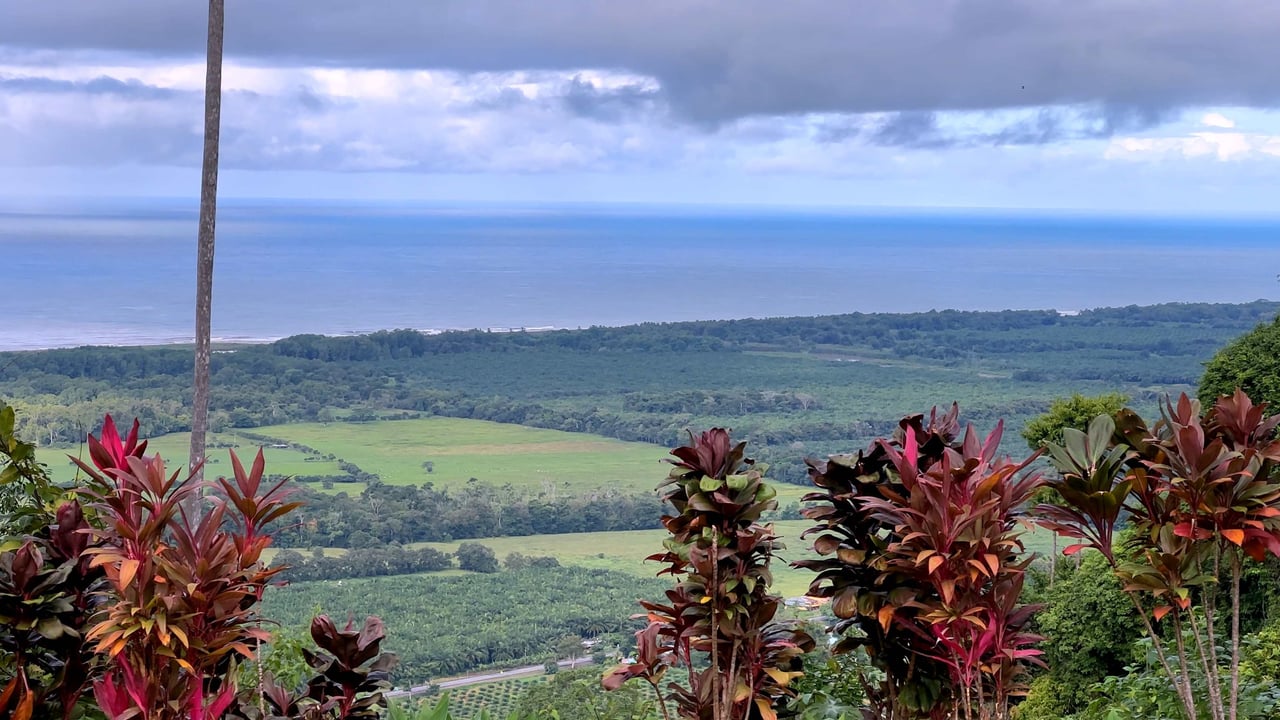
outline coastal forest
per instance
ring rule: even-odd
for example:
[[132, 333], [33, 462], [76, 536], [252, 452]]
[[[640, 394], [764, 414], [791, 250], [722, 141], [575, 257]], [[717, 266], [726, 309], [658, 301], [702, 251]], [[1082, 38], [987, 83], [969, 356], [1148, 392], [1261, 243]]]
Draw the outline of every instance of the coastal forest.
[[[183, 717], [421, 717], [696, 718], [1223, 718], [1280, 718], [1280, 445], [1267, 403], [1280, 402], [1280, 302], [1177, 304], [1078, 311], [931, 312], [669, 323], [575, 330], [423, 333], [400, 329], [352, 337], [295, 336], [267, 344], [214, 347], [209, 476], [224, 478], [208, 491], [178, 481], [191, 400], [189, 347], [92, 347], [0, 354], [1, 623], [1, 713], [94, 718], [94, 702], [114, 720], [141, 697], [182, 699]], [[228, 595], [203, 604], [173, 589], [206, 576]], [[104, 674], [100, 652], [118, 642], [133, 670]], [[182, 619], [218, 616], [218, 632]]]

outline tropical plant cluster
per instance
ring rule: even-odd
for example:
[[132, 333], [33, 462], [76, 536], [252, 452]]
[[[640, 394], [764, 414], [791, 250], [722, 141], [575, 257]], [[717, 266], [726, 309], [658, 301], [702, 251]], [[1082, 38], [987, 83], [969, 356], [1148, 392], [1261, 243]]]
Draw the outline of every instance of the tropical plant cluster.
[[[659, 573], [677, 578], [664, 601], [641, 601], [649, 623], [637, 633], [637, 662], [616, 667], [602, 682], [607, 689], [620, 689], [627, 680], [639, 678], [651, 686], [665, 718], [670, 717], [669, 703], [683, 717], [698, 720], [774, 720], [794, 695], [788, 684], [801, 673], [801, 658], [815, 643], [799, 625], [776, 618], [783, 599], [770, 592], [770, 562], [781, 545], [770, 528], [759, 522], [763, 514], [776, 505], [775, 492], [745, 453], [745, 443], [733, 444], [726, 429], [717, 428], [691, 438], [690, 444], [672, 450], [674, 468], [659, 490], [676, 513], [662, 517], [670, 536], [664, 543], [666, 551], [649, 557], [665, 566]], [[671, 667], [682, 667], [688, 671], [687, 686], [669, 682], [665, 693], [659, 684]]]
[[14, 719], [100, 717], [110, 720], [200, 720], [225, 717], [324, 720], [376, 717], [395, 657], [381, 652], [381, 622], [371, 617], [361, 630], [339, 629], [324, 615], [313, 620], [311, 633], [320, 651], [303, 650], [316, 675], [301, 689], [285, 688], [267, 678], [241, 692], [235, 673], [270, 638], [259, 610], [263, 593], [279, 570], [260, 561], [271, 540], [269, 527], [297, 507], [286, 498], [282, 484], [264, 486], [262, 453], [247, 470], [232, 452], [233, 476], [210, 484], [195, 482], [180, 470], [169, 473], [159, 455], [145, 456], [147, 442], [138, 440], [138, 422], [123, 439], [108, 415], [100, 439], [89, 436], [90, 462], [79, 461], [87, 479], [83, 486], [66, 490], [55, 487], [12, 434], [13, 410], [0, 407], [0, 437], [7, 449], [2, 481], [30, 492], [9, 518], [0, 569], [0, 716]]
[[[1048, 484], [1061, 500], [1036, 507], [1042, 524], [1079, 542], [1064, 549], [1070, 555], [1089, 548], [1099, 552], [1120, 582], [1144, 628], [1159, 667], [1176, 692], [1182, 717], [1238, 718], [1240, 709], [1242, 641], [1242, 584], [1247, 566], [1280, 554], [1280, 440], [1275, 436], [1280, 421], [1238, 389], [1202, 411], [1199, 403], [1185, 395], [1164, 405], [1160, 419], [1151, 424], [1130, 410], [1096, 418], [1085, 431], [1065, 429], [1063, 445], [1049, 444], [1049, 455], [1059, 475]], [[1125, 524], [1131, 531], [1122, 539], [1119, 532]]]
[[1011, 701], [1022, 694], [1029, 666], [1042, 663], [1030, 622], [1037, 607], [1020, 602], [1030, 560], [1020, 540], [1027, 502], [1043, 481], [1037, 473], [1025, 471], [1032, 458], [1017, 462], [997, 456], [1003, 428], [999, 427], [982, 439], [972, 425], [961, 430], [957, 405], [946, 412], [904, 418], [898, 432], [853, 456], [837, 456], [810, 466], [818, 491], [807, 496], [817, 504], [804, 512], [814, 522], [815, 548], [822, 558], [796, 563], [817, 573], [809, 594], [831, 598], [835, 633], [845, 636], [837, 650], [862, 648], [880, 675], [863, 677], [867, 698], [881, 718], [931, 717], [1008, 718]]

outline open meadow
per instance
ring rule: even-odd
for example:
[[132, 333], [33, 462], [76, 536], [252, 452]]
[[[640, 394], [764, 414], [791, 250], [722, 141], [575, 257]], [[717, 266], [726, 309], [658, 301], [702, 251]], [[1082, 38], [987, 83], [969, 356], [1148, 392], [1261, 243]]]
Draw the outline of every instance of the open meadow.
[[651, 490], [667, 472], [660, 463], [667, 450], [657, 445], [616, 440], [594, 435], [556, 431], [505, 423], [438, 417], [403, 420], [388, 420], [363, 423], [300, 423], [254, 428], [254, 433], [310, 447], [324, 454], [332, 454], [393, 485], [430, 483], [443, 488], [462, 487], [473, 478], [492, 484], [574, 491], [608, 486]]

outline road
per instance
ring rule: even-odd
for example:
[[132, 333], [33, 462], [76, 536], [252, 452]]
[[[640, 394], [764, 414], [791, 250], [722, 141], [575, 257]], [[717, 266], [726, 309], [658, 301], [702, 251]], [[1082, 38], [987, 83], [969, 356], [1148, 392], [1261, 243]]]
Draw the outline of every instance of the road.
[[[443, 681], [436, 685], [442, 690], [452, 689], [466, 686], [539, 674], [544, 673], [544, 665], [530, 665], [501, 671], [465, 676]], [[398, 698], [427, 693], [429, 685], [413, 686], [408, 690], [395, 690], [384, 693], [387, 698]], [[575, 668], [593, 664], [591, 657], [584, 657], [573, 660], [560, 660], [557, 664], [562, 668]]]

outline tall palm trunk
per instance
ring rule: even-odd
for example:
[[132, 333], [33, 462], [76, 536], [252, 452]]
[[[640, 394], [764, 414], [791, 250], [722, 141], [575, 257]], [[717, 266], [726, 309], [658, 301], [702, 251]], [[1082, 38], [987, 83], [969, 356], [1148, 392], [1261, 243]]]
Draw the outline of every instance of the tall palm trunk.
[[209, 0], [202, 178], [198, 237], [195, 352], [190, 463], [199, 478], [202, 474], [208, 425], [211, 343], [211, 309], [219, 154], [221, 91], [224, 21], [224, 0]]

